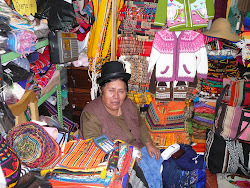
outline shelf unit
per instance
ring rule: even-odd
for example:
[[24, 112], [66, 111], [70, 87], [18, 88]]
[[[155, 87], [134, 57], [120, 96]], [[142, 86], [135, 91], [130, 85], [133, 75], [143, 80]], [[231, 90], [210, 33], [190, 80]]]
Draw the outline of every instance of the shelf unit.
[[[61, 90], [60, 73], [59, 76], [59, 84], [57, 85], [51, 90], [46, 94], [41, 97], [38, 101], [38, 106], [39, 106], [45, 101], [53, 94], [56, 92], [57, 94], [57, 102], [58, 118], [58, 122], [59, 120], [62, 126], [63, 124], [63, 120], [62, 105]], [[1, 56], [1, 62], [2, 64], [10, 61], [20, 56], [21, 55], [15, 52], [9, 52], [2, 55]], [[36, 50], [41, 48], [47, 46], [49, 43], [48, 39], [44, 39], [44, 40], [37, 42], [36, 46]], [[60, 65], [56, 65], [56, 69], [58, 70], [60, 69]]]

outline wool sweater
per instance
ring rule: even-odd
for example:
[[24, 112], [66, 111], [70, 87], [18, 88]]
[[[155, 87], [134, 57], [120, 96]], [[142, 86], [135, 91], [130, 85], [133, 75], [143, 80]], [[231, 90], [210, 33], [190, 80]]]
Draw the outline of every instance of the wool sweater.
[[198, 78], [206, 78], [208, 71], [208, 63], [207, 52], [205, 46], [204, 39], [203, 35], [197, 32], [190, 30], [178, 32], [172, 32], [167, 29], [156, 33], [153, 43], [152, 51], [151, 51], [148, 69], [148, 75], [150, 78], [154, 68], [156, 64], [156, 72], [155, 70], [156, 78], [157, 82], [168, 82], [176, 80], [179, 81], [184, 81], [193, 82], [197, 71]]
[[166, 21], [168, 27], [170, 31], [191, 30], [207, 27], [209, 19], [213, 19], [215, 11], [214, 10], [214, 5], [213, 0], [159, 0], [158, 2], [157, 9], [155, 17], [154, 25], [164, 26]]
[[84, 139], [101, 136], [102, 134], [106, 134], [110, 139], [119, 139], [136, 146], [141, 147], [147, 143], [152, 141], [151, 139], [145, 123], [141, 118], [139, 113], [135, 106], [130, 99], [125, 99], [125, 100], [121, 107], [122, 111], [122, 115], [117, 117], [110, 114], [103, 105], [101, 97], [99, 97], [87, 104], [83, 110], [81, 115], [79, 136]]

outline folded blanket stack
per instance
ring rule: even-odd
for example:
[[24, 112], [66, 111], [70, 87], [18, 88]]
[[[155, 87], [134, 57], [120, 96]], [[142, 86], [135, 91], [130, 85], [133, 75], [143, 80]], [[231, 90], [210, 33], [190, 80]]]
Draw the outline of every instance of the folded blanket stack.
[[206, 133], [207, 129], [212, 129], [213, 127], [215, 115], [215, 102], [195, 102], [194, 105], [194, 115], [192, 119], [188, 119], [189, 127], [189, 132], [191, 136], [192, 134], [192, 142], [199, 143], [205, 143], [206, 141]]

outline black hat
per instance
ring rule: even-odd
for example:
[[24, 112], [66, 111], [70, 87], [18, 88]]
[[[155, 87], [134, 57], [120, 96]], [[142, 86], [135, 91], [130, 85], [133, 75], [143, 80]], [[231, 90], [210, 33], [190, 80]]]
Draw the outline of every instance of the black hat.
[[97, 82], [100, 86], [101, 85], [109, 80], [119, 78], [124, 78], [122, 79], [126, 82], [130, 79], [131, 75], [131, 74], [125, 72], [124, 67], [123, 69], [123, 64], [117, 61], [110, 61], [112, 62], [107, 62], [102, 66], [102, 70], [101, 77], [97, 78]]

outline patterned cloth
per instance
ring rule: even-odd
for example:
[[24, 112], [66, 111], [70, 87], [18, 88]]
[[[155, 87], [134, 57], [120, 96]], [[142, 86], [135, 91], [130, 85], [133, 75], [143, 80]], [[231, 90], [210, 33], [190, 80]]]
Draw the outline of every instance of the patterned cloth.
[[31, 122], [27, 122], [15, 127], [11, 129], [7, 135], [7, 142], [10, 147], [14, 149], [24, 165], [31, 168], [45, 169], [49, 169], [54, 167], [58, 162], [60, 160], [61, 152], [60, 146], [57, 143], [41, 126], [35, 123]]
[[76, 169], [76, 168], [80, 169], [84, 169], [95, 168], [103, 159], [106, 154], [104, 151], [97, 147], [93, 140], [92, 139], [88, 140], [79, 139], [78, 141], [71, 141], [66, 144], [64, 154], [61, 159], [59, 163], [60, 166]]
[[[206, 133], [207, 129], [212, 129], [214, 124], [215, 112], [215, 106], [216, 102], [195, 102], [194, 105], [194, 110], [193, 117], [188, 119], [187, 120], [187, 121], [189, 125], [189, 134], [190, 134], [192, 138], [192, 142], [199, 143], [205, 143], [206, 141]], [[203, 144], [203, 149], [201, 150], [200, 148], [200, 151], [205, 151], [205, 147]]]
[[19, 177], [20, 175], [20, 171], [21, 167], [19, 158], [18, 157], [6, 143], [6, 141], [2, 136], [0, 133], [0, 155], [1, 153], [0, 159], [0, 163], [1, 169], [5, 177], [6, 181], [8, 187], [14, 187], [18, 182]]
[[177, 101], [171, 101], [167, 103], [163, 103], [155, 101], [154, 97], [153, 99], [146, 114], [145, 118], [145, 122], [148, 127], [150, 134], [154, 144], [157, 146], [168, 146], [173, 144], [177, 142], [178, 143], [189, 143], [185, 129], [184, 120], [185, 122], [184, 116], [185, 102], [180, 101], [176, 102]]
[[119, 20], [121, 20], [121, 24], [119, 28], [120, 31], [123, 32], [129, 33], [133, 32], [134, 33], [155, 36], [153, 35], [163, 27], [154, 25], [154, 21], [157, 5], [157, 3], [144, 2], [126, 1], [122, 8], [121, 9], [119, 15]]

